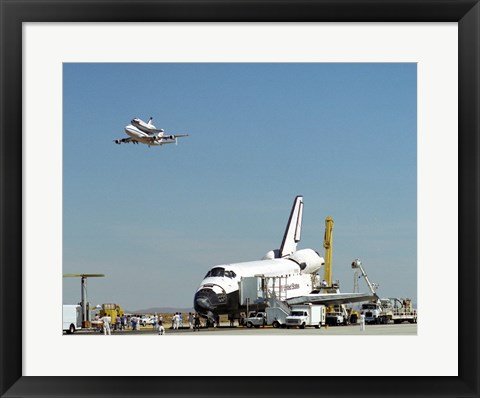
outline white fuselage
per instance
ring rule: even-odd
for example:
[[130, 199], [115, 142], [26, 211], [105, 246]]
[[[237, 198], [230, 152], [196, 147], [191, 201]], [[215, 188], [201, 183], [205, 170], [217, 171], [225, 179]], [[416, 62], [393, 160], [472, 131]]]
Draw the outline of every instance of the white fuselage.
[[125, 127], [125, 133], [129, 136], [135, 140], [143, 143], [149, 145], [161, 145], [161, 139], [152, 141], [150, 138], [155, 136], [155, 132], [151, 130], [156, 129], [152, 124], [150, 129], [147, 127], [141, 127], [130, 124]]
[[[125, 133], [130, 137], [135, 140], [143, 143], [149, 145], [163, 145], [163, 137], [164, 129], [158, 129], [151, 123], [151, 119], [147, 124], [142, 120], [138, 118], [134, 118], [129, 125], [125, 126]], [[158, 137], [154, 140], [150, 139], [153, 137]]]

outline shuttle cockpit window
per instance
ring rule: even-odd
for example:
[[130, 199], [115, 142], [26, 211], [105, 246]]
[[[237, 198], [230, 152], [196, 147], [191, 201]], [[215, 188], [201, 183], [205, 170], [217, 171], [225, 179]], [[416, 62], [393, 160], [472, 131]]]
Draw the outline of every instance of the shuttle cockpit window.
[[231, 278], [232, 279], [236, 277], [236, 275], [234, 271], [230, 271], [226, 270], [225, 273], [225, 277]]
[[224, 277], [225, 273], [225, 269], [221, 267], [216, 267], [210, 270], [211, 275], [209, 276], [214, 277]]
[[204, 278], [204, 279], [210, 277], [222, 277], [227, 276], [225, 272], [224, 268], [220, 267], [216, 267], [208, 271]]

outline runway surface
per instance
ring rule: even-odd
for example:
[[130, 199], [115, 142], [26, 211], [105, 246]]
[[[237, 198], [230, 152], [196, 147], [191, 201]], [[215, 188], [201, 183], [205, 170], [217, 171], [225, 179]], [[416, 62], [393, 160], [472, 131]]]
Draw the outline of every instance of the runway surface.
[[[366, 325], [364, 331], [360, 330], [360, 325], [339, 326], [324, 328], [287, 329], [267, 327], [262, 328], [230, 327], [223, 326], [216, 328], [203, 328], [195, 332], [187, 328], [175, 330], [168, 328], [165, 331], [165, 336], [171, 335], [178, 336], [192, 335], [203, 336], [212, 336], [219, 335], [226, 336], [230, 335], [234, 336], [271, 335], [320, 335], [324, 336], [333, 335], [417, 335], [417, 324], [402, 323], [404, 324], [374, 325]], [[158, 335], [158, 333], [151, 328], [145, 328], [139, 331], [133, 331], [129, 330], [123, 331], [113, 331], [111, 336], [120, 335]], [[79, 330], [72, 335], [87, 335], [104, 336], [101, 333], [89, 330]]]

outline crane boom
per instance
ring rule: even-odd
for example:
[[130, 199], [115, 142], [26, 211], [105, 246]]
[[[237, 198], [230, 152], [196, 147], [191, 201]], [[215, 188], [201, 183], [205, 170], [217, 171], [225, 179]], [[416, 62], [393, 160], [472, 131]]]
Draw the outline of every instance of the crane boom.
[[325, 220], [325, 228], [324, 243], [323, 245], [325, 250], [325, 254], [324, 258], [325, 262], [324, 269], [324, 279], [329, 287], [332, 286], [332, 237], [334, 222], [331, 216], [327, 216]]
[[378, 298], [377, 293], [376, 295], [375, 289], [373, 285], [369, 280], [367, 275], [364, 269], [360, 260], [359, 259], [355, 259], [352, 263], [352, 268], [356, 269], [360, 269], [361, 272], [368, 286], [368, 287], [372, 294], [373, 295]]

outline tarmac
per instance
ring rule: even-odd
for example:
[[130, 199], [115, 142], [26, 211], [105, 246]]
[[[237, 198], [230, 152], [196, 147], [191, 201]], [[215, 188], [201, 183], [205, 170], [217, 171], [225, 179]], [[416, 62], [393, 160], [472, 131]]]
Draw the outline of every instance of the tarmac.
[[[291, 328], [287, 329], [283, 328], [263, 327], [255, 328], [220, 326], [218, 327], [202, 328], [195, 332], [187, 327], [185, 327], [175, 330], [170, 328], [169, 326], [165, 328], [165, 335], [174, 335], [178, 336], [193, 335], [203, 336], [228, 335], [236, 336], [269, 335], [326, 335], [324, 336], [333, 335], [417, 335], [417, 324], [403, 323], [401, 324], [375, 325], [366, 325], [364, 331], [360, 330], [360, 325], [336, 326], [323, 327], [319, 329], [306, 327], [305, 329]], [[139, 330], [112, 331], [112, 335], [158, 335], [158, 332], [151, 327], [148, 326]], [[99, 336], [104, 334], [93, 330], [78, 330], [72, 335], [92, 335]]]

